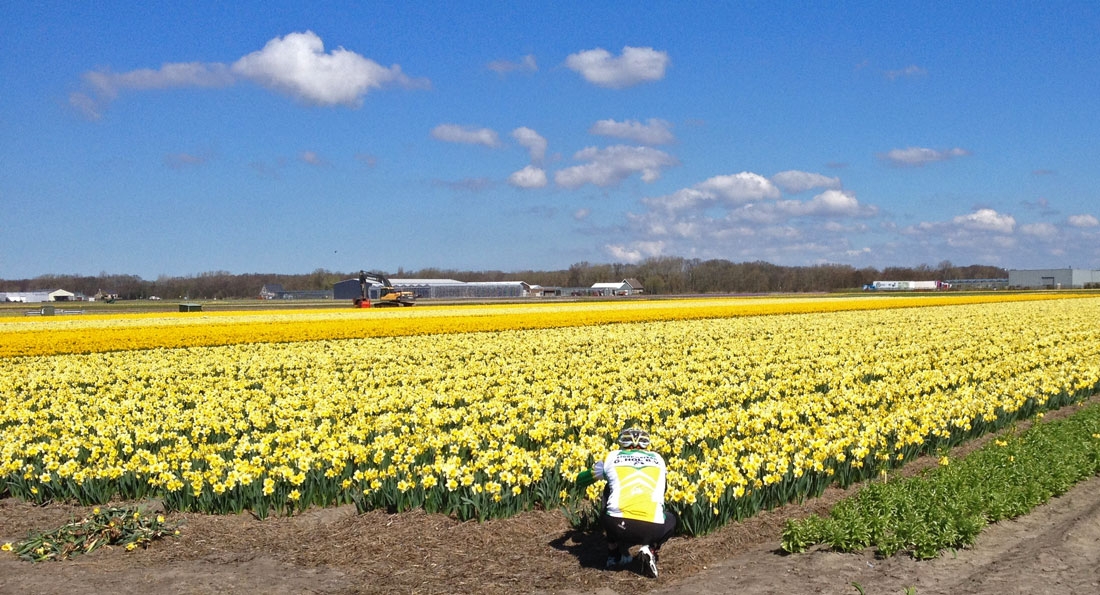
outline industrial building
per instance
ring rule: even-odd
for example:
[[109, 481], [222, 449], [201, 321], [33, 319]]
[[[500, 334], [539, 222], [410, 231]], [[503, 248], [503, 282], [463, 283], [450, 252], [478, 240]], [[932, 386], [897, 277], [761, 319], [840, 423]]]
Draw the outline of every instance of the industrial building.
[[1035, 288], [1068, 289], [1100, 288], [1100, 270], [1075, 269], [1065, 268], [1057, 269], [1009, 270], [1008, 287], [1013, 288]]
[[44, 302], [73, 301], [82, 300], [84, 296], [78, 296], [72, 292], [62, 289], [48, 291], [16, 292], [0, 292], [0, 302], [40, 303]]
[[[402, 279], [394, 278], [389, 281], [397, 291], [411, 291], [418, 298], [458, 299], [463, 298], [499, 298], [540, 296], [545, 294], [545, 289], [520, 281], [484, 282], [463, 282], [451, 279]], [[334, 284], [332, 295], [337, 300], [352, 300], [361, 296], [361, 289], [358, 279], [349, 279]], [[382, 285], [371, 281], [368, 288], [368, 299], [377, 301]]]
[[262, 299], [280, 299], [284, 300], [305, 299], [333, 299], [333, 292], [326, 290], [285, 290], [281, 284], [274, 283], [264, 284], [258, 296]]

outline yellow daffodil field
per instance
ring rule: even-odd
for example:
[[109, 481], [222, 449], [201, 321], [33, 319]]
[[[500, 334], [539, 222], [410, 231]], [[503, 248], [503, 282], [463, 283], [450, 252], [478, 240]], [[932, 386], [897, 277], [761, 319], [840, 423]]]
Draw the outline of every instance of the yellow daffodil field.
[[354, 503], [361, 509], [422, 509], [482, 520], [597, 498], [601, 484], [577, 489], [572, 479], [605, 453], [620, 428], [631, 423], [649, 428], [654, 446], [669, 462], [669, 498], [687, 533], [702, 533], [767, 507], [819, 494], [829, 482], [850, 483], [1018, 419], [1092, 395], [1100, 384], [1100, 296], [1055, 294], [876, 296], [680, 300], [241, 313], [110, 315], [48, 319], [0, 318], [0, 497], [104, 504], [112, 499], [163, 498], [169, 508], [217, 513], [250, 510], [259, 516], [294, 513], [307, 507]]

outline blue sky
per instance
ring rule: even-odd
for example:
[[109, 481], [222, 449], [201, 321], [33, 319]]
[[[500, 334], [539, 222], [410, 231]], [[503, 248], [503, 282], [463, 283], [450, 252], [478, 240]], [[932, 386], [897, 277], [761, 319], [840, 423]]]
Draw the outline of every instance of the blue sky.
[[55, 273], [183, 276], [207, 271], [301, 273], [318, 269], [563, 269], [576, 262], [634, 262], [661, 255], [798, 265], [842, 263], [860, 267], [989, 264], [1011, 268], [1100, 267], [1100, 8], [1090, 2], [817, 3], [460, 2], [335, 5], [244, 1], [233, 3], [8, 3], [0, 11], [0, 239], [0, 277], [11, 279]]

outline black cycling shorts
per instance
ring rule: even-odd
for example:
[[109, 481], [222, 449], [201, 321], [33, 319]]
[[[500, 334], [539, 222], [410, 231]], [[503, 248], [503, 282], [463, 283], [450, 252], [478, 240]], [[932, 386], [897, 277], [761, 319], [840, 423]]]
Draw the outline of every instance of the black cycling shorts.
[[665, 523], [656, 523], [632, 519], [627, 519], [610, 516], [605, 512], [601, 517], [601, 522], [610, 543], [617, 543], [621, 547], [635, 545], [648, 545], [659, 547], [672, 536], [677, 524], [678, 519], [674, 512], [665, 509]]

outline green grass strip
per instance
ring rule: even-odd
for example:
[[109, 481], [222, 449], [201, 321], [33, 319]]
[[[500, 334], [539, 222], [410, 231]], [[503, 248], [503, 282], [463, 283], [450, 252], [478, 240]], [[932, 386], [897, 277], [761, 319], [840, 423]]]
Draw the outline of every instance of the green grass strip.
[[826, 544], [837, 551], [860, 551], [873, 546], [882, 557], [889, 557], [899, 552], [908, 552], [917, 559], [935, 558], [947, 550], [971, 545], [987, 523], [1021, 516], [1053, 497], [1064, 493], [1077, 483], [1100, 473], [1100, 404], [1089, 406], [1062, 420], [1037, 423], [1021, 434], [1012, 430], [960, 460], [941, 459], [941, 466], [918, 476], [885, 482], [873, 482], [833, 507], [828, 517], [812, 516], [804, 519], [788, 521], [782, 535], [782, 548], [788, 552], [801, 552], [816, 544]]

